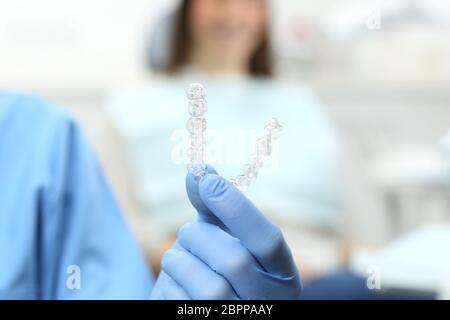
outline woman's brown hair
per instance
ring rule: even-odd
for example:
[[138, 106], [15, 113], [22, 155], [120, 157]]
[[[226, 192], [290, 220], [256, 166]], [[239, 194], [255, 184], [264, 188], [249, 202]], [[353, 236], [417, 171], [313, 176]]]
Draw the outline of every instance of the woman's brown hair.
[[[188, 23], [188, 15], [190, 8], [191, 0], [183, 0], [175, 18], [175, 26], [172, 41], [170, 45], [169, 60], [165, 70], [167, 73], [172, 74], [176, 73], [180, 68], [188, 63], [188, 55], [192, 41], [191, 40], [190, 29]], [[253, 54], [249, 62], [248, 70], [250, 75], [258, 77], [269, 77], [273, 75], [273, 63], [268, 28], [265, 27], [263, 39], [258, 47]]]

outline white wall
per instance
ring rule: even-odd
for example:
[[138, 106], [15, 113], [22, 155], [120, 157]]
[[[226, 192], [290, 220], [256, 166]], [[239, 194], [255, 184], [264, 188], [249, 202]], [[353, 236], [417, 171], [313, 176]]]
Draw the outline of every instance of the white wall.
[[39, 0], [1, 0], [0, 8], [0, 86], [42, 90], [51, 89], [62, 89], [80, 90], [102, 88], [134, 80], [140, 76], [143, 71], [142, 44], [146, 30], [162, 12], [176, 1], [171, 0]]

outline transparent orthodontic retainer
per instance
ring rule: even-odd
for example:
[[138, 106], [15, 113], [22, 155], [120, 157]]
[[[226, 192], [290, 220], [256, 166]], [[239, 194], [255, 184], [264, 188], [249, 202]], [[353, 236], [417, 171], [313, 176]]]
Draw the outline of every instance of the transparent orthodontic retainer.
[[[186, 127], [190, 135], [188, 153], [188, 163], [187, 168], [190, 173], [197, 177], [201, 177], [207, 175], [207, 167], [203, 160], [205, 143], [204, 139], [204, 135], [207, 125], [205, 115], [208, 109], [205, 89], [200, 83], [192, 83], [187, 90], [187, 95], [189, 102], [188, 107], [190, 118], [188, 119]], [[277, 119], [272, 118], [264, 128], [263, 132], [257, 141], [253, 152], [249, 158], [248, 163], [244, 166], [243, 173], [237, 177], [230, 180], [238, 189], [244, 192], [247, 191], [251, 184], [258, 176], [259, 170], [263, 167], [265, 162], [272, 152], [272, 146], [273, 142], [279, 139], [283, 127], [279, 123]]]

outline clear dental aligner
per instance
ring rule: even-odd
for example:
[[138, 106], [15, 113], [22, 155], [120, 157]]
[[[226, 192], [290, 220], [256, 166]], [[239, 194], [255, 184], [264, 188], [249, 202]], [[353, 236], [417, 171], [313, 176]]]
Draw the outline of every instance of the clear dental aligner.
[[236, 178], [230, 181], [239, 189], [244, 192], [247, 191], [250, 186], [252, 181], [256, 179], [258, 176], [259, 171], [264, 165], [265, 160], [271, 155], [273, 142], [279, 138], [283, 127], [279, 123], [277, 119], [272, 118], [268, 124], [265, 127], [261, 136], [257, 141], [255, 151], [250, 157], [249, 161], [244, 167], [243, 173]]
[[188, 152], [188, 163], [187, 168], [194, 176], [199, 177], [206, 175], [207, 171], [206, 166], [203, 161], [204, 145], [204, 132], [206, 129], [206, 119], [203, 117], [207, 110], [206, 91], [202, 85], [197, 83], [192, 83], [187, 90], [187, 96], [189, 100], [189, 111], [190, 117], [187, 122], [186, 126], [188, 131], [190, 134], [190, 138]]
[[[202, 85], [197, 83], [192, 83], [187, 90], [187, 96], [189, 100], [189, 111], [190, 117], [187, 123], [187, 129], [190, 134], [190, 139], [188, 151], [188, 163], [187, 168], [195, 177], [201, 177], [207, 175], [207, 169], [203, 160], [204, 150], [204, 132], [206, 129], [207, 123], [204, 117], [207, 109], [206, 91]], [[254, 153], [250, 157], [249, 162], [244, 168], [243, 173], [236, 178], [230, 180], [238, 189], [245, 192], [250, 186], [251, 182], [257, 178], [259, 171], [264, 165], [265, 160], [269, 157], [272, 151], [272, 145], [274, 141], [278, 139], [283, 128], [279, 123], [277, 119], [272, 118], [268, 124], [264, 128], [262, 135], [257, 141]]]

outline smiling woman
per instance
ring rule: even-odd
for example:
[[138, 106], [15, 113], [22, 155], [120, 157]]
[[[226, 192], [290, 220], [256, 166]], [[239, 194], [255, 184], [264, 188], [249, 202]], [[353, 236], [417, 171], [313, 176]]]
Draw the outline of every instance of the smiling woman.
[[237, 73], [247, 73], [257, 76], [270, 76], [273, 72], [272, 60], [270, 46], [270, 41], [268, 36], [267, 9], [265, 0], [184, 0], [176, 16], [175, 33], [171, 46], [172, 51], [167, 69], [168, 73], [174, 73], [189, 65], [212, 72]]

